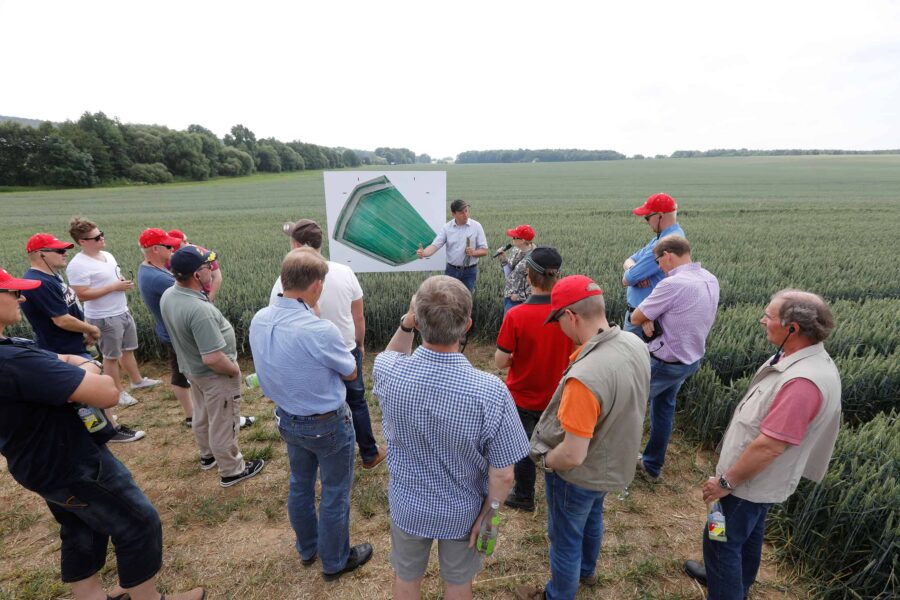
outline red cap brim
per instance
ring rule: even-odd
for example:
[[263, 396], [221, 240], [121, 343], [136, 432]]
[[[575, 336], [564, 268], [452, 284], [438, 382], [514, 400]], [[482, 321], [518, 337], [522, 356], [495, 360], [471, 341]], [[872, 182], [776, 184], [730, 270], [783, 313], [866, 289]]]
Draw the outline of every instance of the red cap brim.
[[650, 214], [654, 212], [645, 205], [640, 206], [640, 207], [633, 209], [633, 214], [639, 216], [645, 216]]
[[20, 291], [25, 290], [31, 290], [38, 287], [43, 283], [39, 280], [21, 279], [15, 278], [11, 278], [4, 281], [0, 281], [0, 289], [7, 290], [16, 290]]

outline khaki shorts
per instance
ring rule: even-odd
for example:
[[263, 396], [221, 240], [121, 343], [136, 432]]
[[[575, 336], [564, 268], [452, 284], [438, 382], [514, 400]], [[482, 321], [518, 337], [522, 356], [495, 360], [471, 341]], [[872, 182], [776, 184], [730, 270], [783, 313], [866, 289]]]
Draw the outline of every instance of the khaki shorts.
[[[390, 561], [398, 577], [404, 581], [413, 581], [423, 577], [428, 565], [433, 539], [414, 536], [403, 531], [392, 522], [391, 527], [391, 546]], [[450, 585], [463, 585], [469, 583], [482, 568], [482, 555], [476, 551], [474, 546], [469, 548], [469, 536], [459, 540], [438, 539], [438, 550], [441, 578]]]
[[117, 359], [121, 358], [123, 351], [132, 351], [138, 348], [136, 325], [129, 311], [118, 315], [97, 319], [87, 319], [88, 323], [100, 328], [101, 336], [97, 346], [104, 359]]

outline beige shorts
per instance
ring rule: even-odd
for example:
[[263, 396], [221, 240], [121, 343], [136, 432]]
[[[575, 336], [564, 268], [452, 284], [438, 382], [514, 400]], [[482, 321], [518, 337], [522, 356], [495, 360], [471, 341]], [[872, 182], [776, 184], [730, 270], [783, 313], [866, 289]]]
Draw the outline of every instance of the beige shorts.
[[[391, 546], [390, 561], [398, 577], [404, 581], [413, 581], [424, 576], [429, 560], [433, 539], [414, 536], [403, 531], [392, 522], [391, 527]], [[450, 585], [463, 585], [469, 583], [482, 568], [482, 555], [476, 551], [474, 546], [469, 548], [469, 536], [459, 540], [438, 539], [438, 552], [441, 578]]]
[[104, 359], [117, 359], [121, 358], [123, 351], [132, 351], [138, 348], [136, 325], [129, 311], [118, 315], [97, 319], [87, 319], [87, 322], [99, 328], [101, 333], [100, 339], [97, 346]]

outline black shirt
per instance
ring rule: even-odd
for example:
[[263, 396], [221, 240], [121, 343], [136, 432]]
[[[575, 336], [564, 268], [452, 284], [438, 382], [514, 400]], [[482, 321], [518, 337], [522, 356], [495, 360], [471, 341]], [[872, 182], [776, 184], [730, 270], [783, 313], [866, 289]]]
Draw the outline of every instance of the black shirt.
[[49, 275], [31, 267], [22, 277], [43, 282], [38, 288], [22, 292], [27, 299], [20, 307], [33, 328], [38, 347], [60, 354], [86, 354], [83, 334], [62, 329], [52, 322], [52, 318], [68, 314], [84, 322], [84, 314], [77, 301], [75, 292], [57, 275]]

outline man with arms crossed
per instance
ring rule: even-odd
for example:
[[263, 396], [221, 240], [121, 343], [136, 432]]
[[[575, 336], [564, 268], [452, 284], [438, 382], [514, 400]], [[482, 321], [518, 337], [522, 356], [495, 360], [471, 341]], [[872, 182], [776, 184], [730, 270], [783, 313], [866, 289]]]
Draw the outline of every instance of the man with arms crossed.
[[[296, 535], [296, 548], [304, 566], [312, 565], [320, 554], [325, 581], [332, 581], [366, 563], [372, 557], [373, 547], [367, 543], [349, 547], [350, 488], [353, 480], [354, 432], [346, 397], [347, 391], [342, 382], [356, 379], [358, 362], [347, 349], [338, 328], [332, 323], [316, 316], [312, 310], [321, 296], [329, 264], [312, 248], [300, 248], [290, 252], [282, 262], [281, 279], [284, 289], [273, 304], [259, 311], [250, 324], [250, 342], [261, 389], [277, 406], [276, 415], [280, 434], [286, 443], [291, 470], [288, 503], [289, 518]], [[317, 470], [321, 478], [321, 500], [317, 519], [315, 482]]]
[[87, 321], [100, 329], [101, 335], [98, 346], [103, 358], [104, 372], [113, 378], [120, 390], [120, 406], [130, 406], [138, 401], [122, 387], [119, 368], [120, 362], [130, 376], [132, 390], [148, 388], [160, 384], [159, 380], [141, 377], [133, 352], [138, 346], [136, 325], [128, 309], [125, 292], [133, 287], [133, 281], [125, 279], [113, 255], [105, 251], [105, 237], [95, 222], [75, 216], [70, 223], [69, 234], [82, 249], [70, 262], [66, 270], [70, 284], [83, 305]]
[[701, 359], [705, 353], [705, 343], [716, 316], [719, 297], [719, 285], [717, 279], [698, 262], [692, 262], [690, 245], [685, 238], [672, 235], [661, 239], [653, 249], [658, 265], [667, 275], [631, 314], [632, 324], [641, 327], [648, 338], [652, 336], [656, 328], [661, 328], [661, 335], [651, 340], [647, 345], [651, 355], [651, 382], [649, 395], [650, 415], [650, 430], [648, 442], [639, 460], [640, 473], [651, 482], [658, 482], [671, 434], [677, 394], [685, 380], [699, 369]]
[[173, 254], [170, 261], [171, 269], [176, 281], [175, 285], [164, 292], [160, 300], [160, 312], [176, 352], [179, 369], [188, 379], [191, 385], [194, 437], [200, 452], [200, 468], [206, 470], [218, 466], [221, 487], [229, 487], [258, 474], [266, 464], [262, 458], [245, 462], [238, 446], [238, 437], [240, 425], [241, 373], [237, 361], [236, 341], [233, 327], [202, 291], [209, 282], [210, 264], [216, 257], [214, 252], [201, 253], [195, 246], [186, 246]]
[[[320, 316], [337, 327], [348, 351], [353, 355], [357, 366], [355, 379], [343, 381], [347, 389], [346, 401], [351, 410], [356, 439], [363, 468], [370, 469], [381, 463], [387, 454], [379, 448], [373, 433], [368, 405], [366, 400], [363, 367], [365, 336], [365, 321], [362, 289], [351, 267], [327, 260], [328, 271], [325, 276], [324, 285], [317, 307]], [[290, 237], [292, 249], [308, 247], [320, 254], [323, 236], [320, 226], [313, 220], [301, 219], [294, 223], [285, 223], [282, 227], [283, 232]], [[281, 277], [274, 282], [268, 305], [274, 306], [283, 290]]]
[[480, 223], [469, 217], [469, 204], [460, 198], [452, 202], [450, 207], [453, 218], [445, 224], [432, 243], [423, 249], [419, 249], [417, 253], [420, 259], [430, 257], [442, 247], [447, 245], [445, 274], [462, 282], [470, 292], [474, 294], [477, 275], [478, 258], [488, 255], [488, 245], [483, 228]]
[[[444, 582], [444, 598], [451, 600], [472, 598], [472, 579], [481, 568], [482, 557], [475, 551], [475, 540], [492, 501], [503, 502], [513, 483], [513, 465], [528, 453], [528, 444], [508, 390], [497, 377], [474, 369], [457, 348], [471, 325], [472, 296], [460, 281], [446, 276], [434, 276], [426, 280], [419, 288], [386, 350], [376, 358], [373, 370], [374, 391], [382, 408], [384, 433], [388, 443], [389, 499], [392, 547], [390, 560], [395, 572], [393, 595], [395, 599], [418, 599], [433, 540], [437, 538], [441, 577]], [[414, 328], [421, 332], [422, 345], [412, 352]]]
[[725, 518], [727, 542], [712, 541], [704, 531], [703, 550], [705, 566], [695, 561], [687, 561], [684, 568], [689, 575], [707, 586], [710, 600], [738, 600], [747, 598], [759, 568], [767, 513], [772, 504], [788, 500], [802, 477], [818, 482], [824, 477], [837, 439], [841, 416], [841, 377], [823, 344], [834, 328], [834, 320], [829, 307], [819, 295], [798, 290], [782, 290], [773, 296], [760, 320], [768, 340], [778, 351], [761, 366], [751, 381], [749, 389], [737, 406], [719, 448], [720, 456], [714, 475], [703, 484], [702, 493], [705, 502], [721, 501]]
[[669, 235], [687, 236], [677, 223], [677, 205], [672, 197], [666, 194], [660, 193], [650, 196], [644, 204], [632, 211], [635, 215], [642, 216], [655, 235], [646, 245], [628, 258], [623, 264], [623, 284], [627, 289], [626, 293], [628, 306], [624, 319], [623, 329], [645, 339], [641, 327], [632, 324], [631, 315], [636, 307], [651, 293], [653, 289], [664, 277], [664, 273], [656, 263], [653, 250], [658, 240]]
[[603, 535], [603, 503], [607, 492], [625, 488], [633, 479], [635, 471], [634, 455], [639, 447], [650, 377], [649, 353], [640, 339], [608, 324], [602, 293], [598, 285], [582, 274], [562, 278], [552, 290], [549, 323], [555, 321], [578, 348], [571, 356], [571, 363], [534, 431], [531, 441], [531, 457], [545, 473], [545, 491], [548, 507], [551, 577], [544, 590], [521, 585], [516, 592], [520, 599], [534, 600], [540, 598], [573, 600], [581, 583], [593, 586], [596, 582], [595, 570]]
[[[44, 282], [32, 279], [16, 279], [0, 268], [0, 382], [0, 450], [7, 462], [9, 472], [19, 484], [43, 498], [60, 527], [61, 577], [71, 588], [76, 600], [126, 600], [161, 600], [154, 581], [162, 563], [162, 529], [157, 512], [135, 483], [129, 471], [105, 447], [112, 428], [102, 425], [101, 409], [117, 405], [119, 392], [111, 378], [101, 374], [99, 363], [74, 354], [56, 354], [36, 348], [30, 340], [3, 337], [3, 329], [20, 321], [19, 304], [25, 301], [20, 291], [37, 289]], [[120, 587], [105, 593], [99, 575], [105, 564], [110, 539], [115, 549]], [[169, 600], [202, 600], [206, 592], [200, 587], [183, 594], [168, 594]]]

